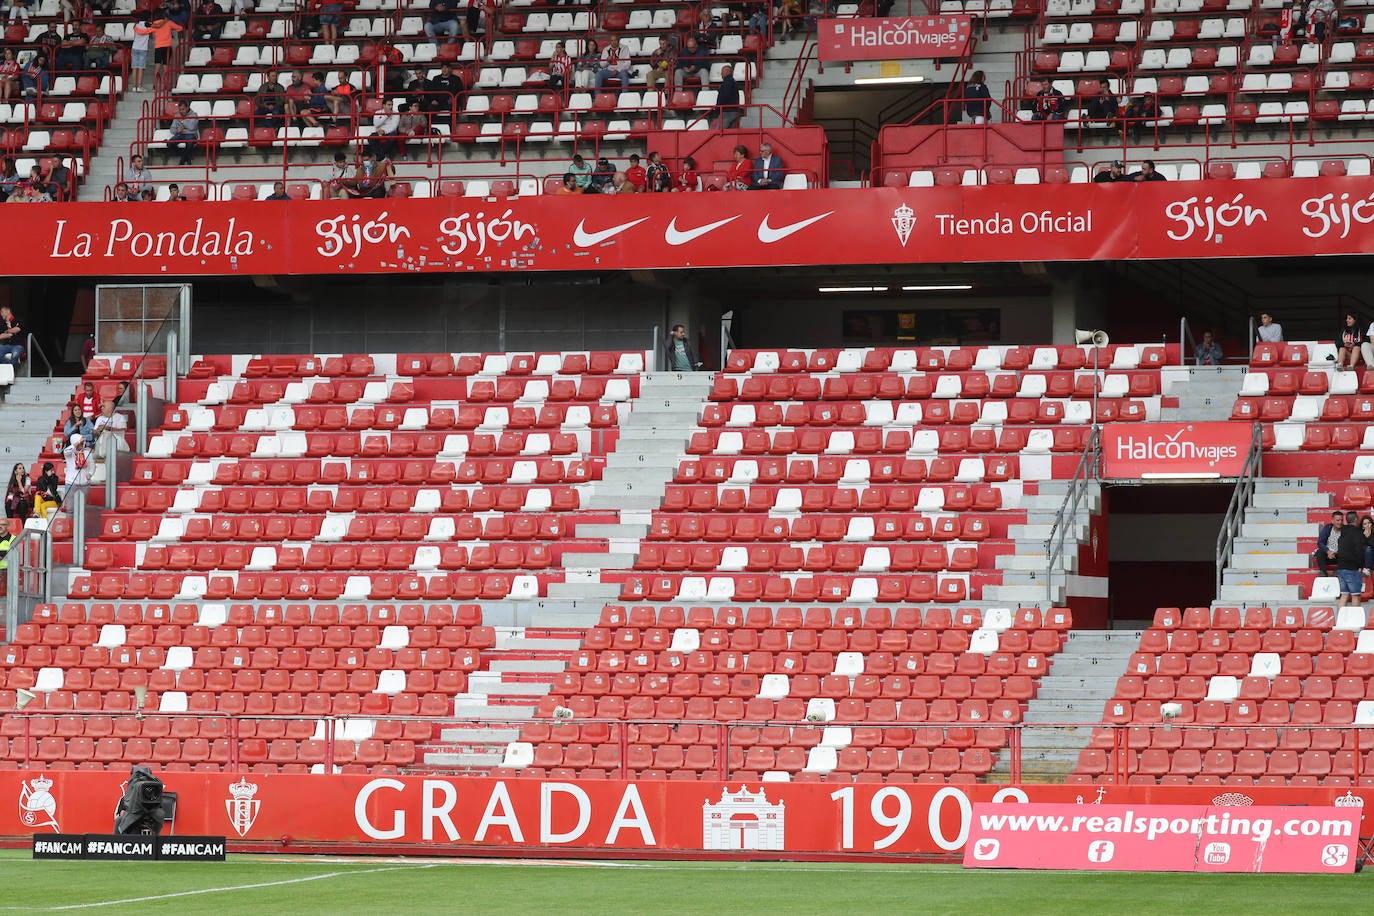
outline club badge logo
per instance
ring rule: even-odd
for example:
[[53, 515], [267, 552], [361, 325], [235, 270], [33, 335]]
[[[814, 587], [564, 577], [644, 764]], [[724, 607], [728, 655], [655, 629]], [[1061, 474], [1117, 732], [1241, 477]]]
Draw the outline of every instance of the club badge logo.
[[51, 792], [53, 780], [41, 775], [21, 783], [19, 802], [21, 823], [26, 827], [36, 829], [50, 828], [55, 832], [61, 832], [55, 816], [56, 808], [55, 798]]
[[913, 209], [904, 204], [894, 210], [891, 222], [896, 232], [901, 245], [905, 248], [916, 224], [916, 218]]
[[243, 837], [252, 827], [260, 811], [262, 800], [254, 798], [259, 788], [257, 784], [248, 782], [244, 777], [237, 782], [230, 785], [229, 789], [231, 797], [225, 800], [226, 811], [231, 824], [239, 836]]

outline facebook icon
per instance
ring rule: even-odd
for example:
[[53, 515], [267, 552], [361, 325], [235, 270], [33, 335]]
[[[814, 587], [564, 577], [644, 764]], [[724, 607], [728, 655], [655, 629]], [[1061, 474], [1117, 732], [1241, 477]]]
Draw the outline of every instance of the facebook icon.
[[1111, 861], [1114, 855], [1114, 843], [1110, 841], [1101, 840], [1090, 843], [1088, 851], [1088, 857], [1091, 862], [1098, 863], [1106, 863]]

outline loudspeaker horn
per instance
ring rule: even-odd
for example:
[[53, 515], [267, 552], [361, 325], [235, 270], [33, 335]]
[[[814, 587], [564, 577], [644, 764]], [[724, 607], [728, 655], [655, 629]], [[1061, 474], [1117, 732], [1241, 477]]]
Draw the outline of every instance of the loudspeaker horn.
[[24, 688], [19, 688], [16, 692], [16, 709], [21, 711], [37, 697], [36, 693]]
[[148, 691], [146, 686], [136, 686], [133, 688], [135, 703], [137, 711], [136, 718], [142, 719]]
[[1090, 330], [1076, 329], [1075, 334], [1075, 339], [1077, 344], [1090, 344], [1095, 347], [1104, 347], [1108, 345], [1110, 339], [1108, 334], [1102, 330]]

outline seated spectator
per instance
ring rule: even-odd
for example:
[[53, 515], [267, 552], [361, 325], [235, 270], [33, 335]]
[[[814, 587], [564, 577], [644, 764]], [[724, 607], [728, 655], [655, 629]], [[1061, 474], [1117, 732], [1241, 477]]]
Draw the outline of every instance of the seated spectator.
[[12, 48], [5, 48], [0, 56], [0, 101], [7, 101], [22, 94], [21, 67]]
[[781, 189], [785, 176], [784, 166], [780, 157], [772, 152], [771, 144], [765, 142], [760, 144], [759, 155], [754, 161], [750, 188], [756, 190]]
[[397, 154], [400, 142], [396, 139], [400, 125], [400, 115], [395, 109], [395, 99], [387, 99], [381, 108], [373, 116], [374, 134], [369, 139], [367, 148], [377, 160], [385, 160]]
[[1361, 324], [1354, 312], [1347, 312], [1344, 317], [1343, 322], [1335, 338], [1337, 352], [1335, 358], [1337, 371], [1356, 368], [1360, 363], [1362, 352]]
[[629, 158], [629, 165], [624, 173], [626, 181], [633, 185], [636, 192], [644, 192], [647, 187], [647, 170], [641, 166], [641, 158], [636, 154], [632, 154]]
[[38, 52], [33, 54], [21, 70], [20, 79], [25, 96], [35, 96], [40, 91], [46, 93], [50, 87], [51, 79], [48, 58], [44, 53]]
[[774, 34], [777, 40], [782, 41], [790, 40], [794, 32], [801, 33], [805, 28], [803, 21], [806, 5], [805, 0], [782, 0], [777, 6], [773, 24]]
[[591, 165], [585, 162], [581, 154], [575, 154], [566, 174], [573, 175], [580, 193], [588, 190], [593, 174]]
[[467, 8], [460, 22], [465, 41], [474, 41], [483, 31], [482, 17], [484, 6], [483, 0], [467, 0]]
[[1113, 123], [1118, 120], [1120, 113], [1118, 100], [1109, 90], [1104, 83], [1100, 88], [1098, 94], [1088, 100], [1086, 107], [1086, 115], [1089, 120], [1094, 121]]
[[183, 197], [178, 183], [170, 183], [168, 186], [168, 202], [187, 202], [187, 198]]
[[573, 76], [575, 88], [582, 89], [590, 88], [600, 65], [600, 52], [596, 41], [588, 38], [583, 53], [577, 58]]
[[286, 115], [293, 120], [306, 110], [311, 92], [303, 71], [294, 71], [292, 75], [292, 83], [286, 87], [284, 94], [285, 98], [284, 104]]
[[661, 154], [655, 151], [649, 154], [649, 163], [646, 172], [648, 190], [652, 192], [665, 192], [672, 190], [672, 177], [668, 169], [662, 160]]
[[1344, 524], [1344, 512], [1337, 511], [1332, 514], [1330, 521], [1320, 526], [1317, 539], [1317, 545], [1312, 555], [1313, 562], [1323, 576], [1330, 576], [1335, 561], [1340, 532]]
[[394, 170], [390, 159], [377, 156], [373, 148], [368, 148], [363, 154], [363, 160], [351, 182], [345, 185], [347, 196], [353, 198], [385, 198], [389, 190], [391, 180], [394, 176]]
[[[424, 27], [425, 34], [437, 43], [439, 38], [446, 38], [448, 43], [453, 43], [457, 39], [460, 29], [456, 5], [454, 0], [431, 0], [428, 17]], [[464, 36], [465, 40], [471, 38], [465, 29]]]
[[[400, 115], [397, 133], [399, 137], [429, 138], [433, 135], [428, 116], [422, 112], [419, 101], [411, 101], [407, 107], [406, 111]], [[399, 141], [401, 159], [408, 158], [408, 148], [405, 140]]]
[[562, 195], [583, 194], [583, 188], [579, 186], [577, 176], [571, 172], [567, 172], [563, 177], [561, 185], [555, 194]]
[[1284, 340], [1282, 326], [1274, 322], [1271, 314], [1267, 312], [1262, 312], [1259, 317], [1259, 325], [1257, 329], [1258, 340], [1262, 342], [1281, 342]]
[[198, 118], [190, 112], [189, 105], [182, 101], [178, 106], [178, 116], [171, 122], [168, 149], [179, 154], [179, 165], [184, 166], [190, 165], [199, 140]]
[[628, 76], [631, 63], [629, 56], [625, 53], [619, 39], [610, 39], [601, 53], [600, 64], [595, 75], [594, 84], [596, 89], [601, 89], [607, 81], [614, 79], [618, 81], [619, 86], [623, 89], [628, 87]]
[[1128, 176], [1128, 180], [1138, 182], [1155, 182], [1166, 181], [1165, 177], [1156, 170], [1154, 160], [1147, 159], [1142, 161], [1140, 170]]
[[1142, 127], [1153, 126], [1147, 123], [1160, 118], [1160, 111], [1155, 95], [1151, 93], [1146, 93], [1138, 98], [1131, 101], [1125, 110], [1122, 121], [1123, 135], [1128, 128], [1138, 133]]
[[425, 110], [445, 118], [450, 117], [465, 89], [462, 77], [456, 73], [452, 64], [447, 61], [441, 64], [439, 73], [426, 81], [423, 106]]
[[597, 159], [595, 168], [592, 172], [587, 190], [589, 192], [610, 192], [613, 178], [616, 173], [616, 168], [604, 155]]
[[565, 43], [561, 41], [556, 44], [553, 55], [550, 59], [548, 65], [549, 77], [547, 85], [551, 91], [563, 93], [572, 86], [573, 62], [566, 50]]
[[1062, 120], [1067, 117], [1068, 107], [1068, 99], [1051, 83], [1036, 94], [1032, 120], [1042, 121], [1047, 120]]
[[226, 20], [225, 11], [213, 0], [202, 0], [195, 12], [195, 24], [192, 32], [196, 40], [200, 42], [216, 42], [221, 40]]
[[39, 475], [34, 484], [34, 508], [36, 512], [45, 516], [60, 507], [60, 480], [55, 473], [54, 464], [50, 462], [44, 462]]
[[58, 72], [67, 71], [75, 71], [84, 69], [86, 61], [86, 51], [88, 47], [88, 39], [83, 31], [75, 31], [67, 36], [55, 52], [53, 69]]
[[616, 172], [612, 177], [611, 186], [608, 190], [609, 193], [622, 194], [627, 194], [638, 193], [639, 189], [627, 179], [626, 174], [621, 172]]
[[352, 109], [353, 103], [358, 93], [356, 89], [350, 81], [348, 72], [340, 70], [336, 75], [337, 85], [326, 94], [326, 102], [332, 115], [336, 117], [348, 114]]
[[25, 22], [28, 22], [30, 18], [29, 10], [32, 0], [11, 0], [8, 21], [13, 23], [21, 19]]
[[273, 183], [273, 193], [262, 199], [270, 201], [286, 201], [290, 199], [286, 191], [285, 181], [278, 180]]
[[122, 203], [137, 202], [138, 198], [130, 195], [130, 190], [128, 186], [125, 182], [117, 182], [114, 188], [112, 201]]
[[134, 154], [130, 161], [130, 167], [124, 178], [129, 190], [134, 193], [140, 192], [143, 186], [153, 184], [153, 177], [151, 173], [145, 166], [144, 157], [140, 154]]
[[156, 193], [154, 188], [150, 187], [144, 187], [139, 194], [139, 202], [152, 202], [156, 201]]
[[94, 430], [91, 418], [86, 417], [77, 403], [73, 402], [69, 406], [69, 412], [63, 423], [63, 437], [68, 440], [72, 434], [79, 434], [88, 438], [92, 436]]
[[703, 88], [709, 87], [711, 63], [709, 51], [702, 48], [696, 36], [688, 36], [681, 51], [676, 58], [674, 87], [683, 87], [687, 79], [696, 79]]
[[1128, 180], [1124, 174], [1124, 167], [1120, 159], [1112, 162], [1105, 168], [1101, 170], [1095, 175], [1093, 179], [1095, 183], [1116, 183], [1123, 182]]
[[6, 200], [22, 185], [22, 180], [17, 173], [14, 162], [9, 159], [2, 159], [0, 163], [0, 201]]
[[328, 98], [328, 91], [325, 86], [325, 73], [317, 70], [308, 77], [306, 83], [309, 93], [300, 115], [302, 121], [306, 126], [313, 127], [321, 126], [318, 119], [333, 113]]
[[724, 190], [747, 190], [751, 186], [753, 171], [753, 165], [748, 156], [747, 147], [738, 144], [733, 151], [734, 160], [727, 173], [724, 185]]
[[62, 195], [61, 189], [50, 181], [42, 172], [40, 166], [36, 165], [30, 169], [29, 179], [27, 183], [30, 190], [49, 202], [61, 200]]
[[684, 192], [700, 192], [702, 188], [702, 181], [697, 171], [697, 166], [693, 157], [689, 156], [682, 159], [682, 166], [675, 179], [674, 190]]
[[[128, 444], [124, 435], [128, 427], [128, 419], [126, 415], [115, 410], [115, 402], [109, 398], [102, 402], [100, 415], [96, 417], [93, 424], [95, 459], [102, 462], [109, 448], [116, 451], [127, 450]], [[82, 434], [90, 441], [90, 434]]]
[[0, 363], [16, 365], [21, 362], [24, 354], [25, 340], [25, 329], [9, 305], [2, 305], [0, 309]]
[[659, 38], [658, 46], [650, 56], [649, 68], [646, 77], [646, 84], [649, 89], [657, 89], [661, 86], [666, 86], [671, 89], [674, 83], [676, 57], [670, 39], [665, 36]]
[[59, 153], [54, 159], [54, 163], [47, 177], [48, 182], [58, 193], [57, 200], [64, 201], [73, 199], [75, 195], [75, 176], [72, 168], [67, 165], [68, 161], [75, 161], [70, 157]]
[[278, 78], [270, 81], [265, 80], [254, 97], [253, 125], [277, 130], [282, 126], [283, 116], [286, 112], [286, 88], [281, 85]]
[[1212, 330], [1205, 330], [1201, 342], [1195, 347], [1195, 358], [1199, 366], [1220, 366], [1224, 360], [1224, 356], [1221, 346], [1215, 339]]
[[119, 43], [106, 33], [104, 22], [96, 22], [95, 27], [95, 34], [91, 37], [85, 52], [86, 62], [86, 67], [90, 69], [105, 69], [110, 67], [114, 54], [119, 48]]

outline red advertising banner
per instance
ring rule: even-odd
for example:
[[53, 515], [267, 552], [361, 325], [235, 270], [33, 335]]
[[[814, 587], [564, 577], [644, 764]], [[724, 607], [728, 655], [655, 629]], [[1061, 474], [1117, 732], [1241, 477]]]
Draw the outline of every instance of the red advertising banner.
[[1283, 873], [1353, 873], [1359, 857], [1360, 807], [1316, 806], [1279, 806], [1229, 807], [1172, 804], [1135, 807], [1121, 804], [1090, 806], [1034, 803], [1015, 807], [975, 803], [972, 826], [964, 854], [965, 867], [1145, 871]]
[[1358, 254], [1374, 249], [1374, 177], [1266, 181], [860, 189], [682, 194], [665, 201], [655, 196], [541, 196], [515, 200], [448, 198], [267, 203], [233, 202], [138, 207], [80, 203], [7, 209], [7, 243], [0, 251], [0, 270], [11, 275], [184, 276], [487, 271], [559, 271], [704, 267], [1088, 260]]
[[1192, 423], [1158, 423], [1106, 424], [1101, 433], [1102, 476], [1113, 479], [1125, 479], [1214, 476], [1232, 477], [1241, 475], [1252, 440], [1253, 428], [1248, 422], [1196, 422]]
[[963, 15], [895, 18], [839, 18], [822, 20], [818, 29], [818, 54], [821, 61], [887, 60], [960, 57], [966, 52], [972, 33], [971, 17]]
[[[576, 781], [408, 776], [163, 773], [166, 789], [179, 794], [174, 829], [177, 835], [225, 835], [232, 841], [287, 844], [362, 844], [447, 847], [458, 851], [563, 849], [720, 854], [742, 850], [780, 857], [790, 854], [876, 854], [951, 857], [960, 851], [974, 826], [974, 804], [989, 801], [992, 811], [1019, 811], [1026, 802], [1054, 802], [1078, 812], [1099, 812], [1099, 804], [1257, 804], [1333, 805], [1342, 794], [1337, 789], [1260, 787], [1220, 795], [1209, 787], [1116, 787], [797, 783], [723, 783], [712, 781]], [[109, 833], [125, 776], [117, 773], [31, 770], [0, 772], [0, 836], [23, 837], [38, 833]], [[1363, 798], [1346, 792], [1347, 804], [1363, 805]]]

